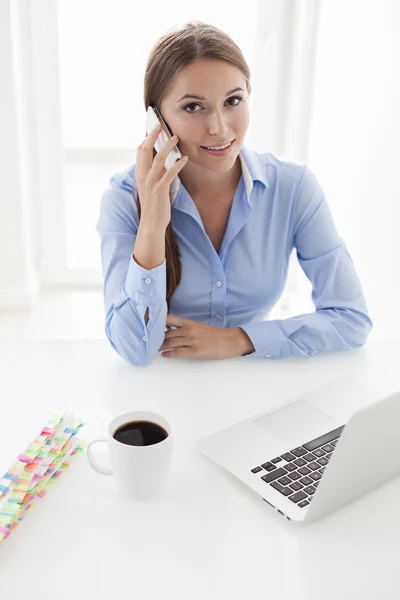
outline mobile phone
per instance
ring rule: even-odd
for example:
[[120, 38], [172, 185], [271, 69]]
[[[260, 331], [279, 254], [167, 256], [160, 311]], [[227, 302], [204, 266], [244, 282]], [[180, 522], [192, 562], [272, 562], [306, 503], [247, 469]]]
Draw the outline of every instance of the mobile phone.
[[[147, 110], [146, 125], [146, 133], [149, 134], [157, 124], [160, 124], [162, 128], [158, 137], [154, 145], [155, 150], [159, 152], [164, 145], [173, 135], [161, 115], [161, 114], [155, 105], [150, 105]], [[181, 158], [181, 154], [176, 145], [167, 156], [164, 164], [166, 169], [167, 169], [173, 166], [177, 160]]]

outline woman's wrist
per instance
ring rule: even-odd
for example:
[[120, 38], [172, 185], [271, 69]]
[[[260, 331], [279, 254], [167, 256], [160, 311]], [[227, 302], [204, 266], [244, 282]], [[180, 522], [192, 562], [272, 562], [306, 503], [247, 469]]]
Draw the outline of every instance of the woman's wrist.
[[255, 349], [253, 344], [246, 332], [240, 327], [236, 327], [231, 330], [233, 334], [234, 338], [234, 342], [237, 350], [238, 355], [246, 355], [255, 352]]

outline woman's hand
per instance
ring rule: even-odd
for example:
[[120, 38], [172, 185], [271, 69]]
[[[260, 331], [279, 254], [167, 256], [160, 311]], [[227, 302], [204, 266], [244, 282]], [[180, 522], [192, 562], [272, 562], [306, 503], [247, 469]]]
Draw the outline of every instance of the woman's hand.
[[157, 125], [137, 148], [137, 154], [135, 176], [139, 194], [141, 213], [141, 220], [155, 228], [166, 230], [171, 218], [170, 186], [172, 182], [187, 162], [187, 157], [183, 157], [167, 170], [164, 165], [166, 158], [179, 141], [177, 135], [168, 140], [153, 159], [153, 148], [162, 127]]
[[164, 341], [160, 349], [164, 358], [181, 357], [186, 357], [204, 359], [220, 359], [229, 358], [240, 355], [248, 354], [255, 351], [254, 346], [245, 332], [240, 328], [223, 328], [211, 326], [199, 323], [195, 321], [178, 317], [168, 314], [166, 322], [167, 326], [176, 326], [177, 328], [166, 332]]

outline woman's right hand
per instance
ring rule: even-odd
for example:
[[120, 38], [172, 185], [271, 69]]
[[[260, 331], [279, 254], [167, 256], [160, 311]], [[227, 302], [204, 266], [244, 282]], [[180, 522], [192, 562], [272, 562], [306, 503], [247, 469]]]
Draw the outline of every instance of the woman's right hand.
[[188, 159], [184, 157], [176, 162], [173, 166], [166, 170], [164, 164], [169, 153], [178, 142], [178, 138], [175, 136], [167, 141], [162, 148], [153, 159], [153, 148], [161, 129], [161, 125], [157, 125], [137, 148], [135, 177], [138, 189], [141, 212], [141, 225], [146, 224], [155, 229], [161, 228], [165, 231], [171, 219], [171, 205], [169, 192], [171, 183], [185, 165]]

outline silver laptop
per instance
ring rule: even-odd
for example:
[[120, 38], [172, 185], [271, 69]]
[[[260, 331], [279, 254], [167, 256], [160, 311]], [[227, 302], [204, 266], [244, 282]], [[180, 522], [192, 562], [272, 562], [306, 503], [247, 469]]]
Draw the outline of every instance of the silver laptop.
[[347, 388], [347, 396], [354, 400], [353, 405], [360, 406], [345, 420], [341, 419], [337, 406], [344, 407], [343, 400], [346, 394], [341, 392], [341, 386], [329, 384], [300, 397], [294, 402], [271, 412], [258, 415], [201, 439], [197, 445], [199, 449], [261, 496], [270, 506], [287, 519], [299, 525], [305, 525], [352, 500], [388, 480], [400, 472], [400, 391], [376, 401], [362, 384]]

